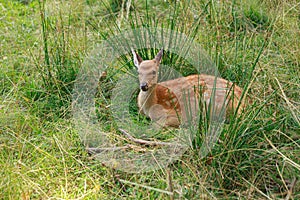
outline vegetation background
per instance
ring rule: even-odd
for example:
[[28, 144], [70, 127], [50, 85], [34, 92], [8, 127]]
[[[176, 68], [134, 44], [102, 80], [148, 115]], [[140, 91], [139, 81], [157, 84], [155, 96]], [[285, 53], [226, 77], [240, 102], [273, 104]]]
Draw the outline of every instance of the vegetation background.
[[[132, 0], [81, 0], [75, 1], [43, 0], [0, 0], [0, 145], [0, 199], [7, 199], [252, 199], [300, 199], [300, 103], [299, 99], [300, 77], [300, 2], [296, 0], [218, 0], [167, 0], [163, 1], [155, 0], [142, 1]], [[217, 66], [222, 77], [232, 81], [245, 88], [249, 88], [248, 93], [254, 103], [240, 117], [231, 119], [224, 129], [218, 143], [208, 157], [200, 160], [197, 156], [197, 145], [184, 154], [181, 159], [171, 164], [168, 168], [142, 174], [127, 174], [107, 168], [88, 154], [72, 124], [71, 107], [71, 92], [77, 74], [85, 58], [96, 44], [121, 31], [140, 26], [151, 26], [164, 27], [185, 33], [203, 46]], [[100, 122], [106, 125], [106, 129], [117, 134], [108, 109], [110, 88], [114, 86], [115, 78], [108, 76], [105, 80], [98, 99]], [[187, 75], [191, 73], [188, 68], [182, 72]], [[134, 66], [125, 62], [129, 68]]]

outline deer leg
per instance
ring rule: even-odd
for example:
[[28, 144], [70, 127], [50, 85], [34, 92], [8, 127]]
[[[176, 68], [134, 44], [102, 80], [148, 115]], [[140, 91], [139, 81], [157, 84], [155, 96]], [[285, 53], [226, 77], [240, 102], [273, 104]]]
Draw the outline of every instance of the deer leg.
[[163, 107], [162, 105], [157, 104], [153, 106], [152, 106], [149, 111], [149, 116], [154, 123], [154, 126], [157, 128], [166, 127], [170, 126], [171, 127], [177, 127], [180, 125], [180, 121], [178, 116], [176, 112], [172, 110], [168, 110]]
[[179, 127], [180, 123], [180, 120], [178, 115], [174, 112], [174, 113], [169, 114], [167, 117], [166, 121], [165, 126], [175, 127]]
[[154, 124], [153, 124], [155, 128], [159, 128], [167, 126], [166, 125], [167, 120], [168, 116], [166, 111], [163, 107], [162, 105], [156, 104], [152, 106], [151, 107], [149, 110], [149, 116]]

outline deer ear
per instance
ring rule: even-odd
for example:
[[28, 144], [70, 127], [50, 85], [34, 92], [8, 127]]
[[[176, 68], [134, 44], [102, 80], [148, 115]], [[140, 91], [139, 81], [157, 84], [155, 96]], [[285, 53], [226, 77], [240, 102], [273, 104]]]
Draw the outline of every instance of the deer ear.
[[141, 57], [132, 49], [131, 50], [133, 55], [134, 61], [134, 65], [138, 68], [141, 62], [143, 61]]
[[162, 58], [163, 52], [163, 47], [156, 56], [155, 58], [156, 62], [160, 63]]

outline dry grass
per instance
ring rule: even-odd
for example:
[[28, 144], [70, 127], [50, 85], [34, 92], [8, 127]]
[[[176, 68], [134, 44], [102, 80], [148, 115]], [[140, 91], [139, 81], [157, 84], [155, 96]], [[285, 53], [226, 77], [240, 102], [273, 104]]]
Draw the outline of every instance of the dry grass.
[[[299, 170], [300, 156], [300, 104], [299, 100], [300, 76], [299, 64], [300, 52], [300, 4], [297, 0], [271, 1], [151, 1], [147, 3], [139, 1], [106, 1], [102, 3], [94, 0], [67, 2], [51, 0], [44, 3], [35, 0], [23, 1], [12, 1], [0, 0], [0, 124], [0, 199], [7, 199], [178, 199], [300, 199]], [[153, 25], [168, 25], [185, 33], [200, 43], [216, 63], [221, 75], [243, 87], [249, 85], [249, 95], [254, 103], [241, 117], [226, 124], [218, 143], [205, 159], [198, 159], [197, 149], [190, 149], [177, 161], [171, 164], [169, 168], [146, 173], [129, 174], [113, 170], [103, 165], [87, 153], [73, 125], [70, 113], [71, 105], [71, 93], [75, 79], [84, 59], [96, 43], [131, 26], [129, 22]], [[115, 67], [108, 71], [108, 77], [97, 101], [101, 110], [99, 117], [105, 130], [117, 134], [108, 109], [111, 86], [123, 72]], [[122, 63], [127, 70], [131, 66], [123, 64], [127, 57], [123, 57], [116, 63]], [[188, 67], [183, 73], [189, 74]]]

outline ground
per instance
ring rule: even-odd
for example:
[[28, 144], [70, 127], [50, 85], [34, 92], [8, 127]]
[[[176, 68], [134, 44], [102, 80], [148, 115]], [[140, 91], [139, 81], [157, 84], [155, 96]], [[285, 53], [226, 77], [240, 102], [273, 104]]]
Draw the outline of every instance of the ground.
[[[164, 1], [108, 0], [104, 1], [88, 0], [71, 1], [41, 0], [0, 0], [0, 128], [0, 199], [183, 199], [300, 199], [300, 103], [299, 99], [300, 77], [300, 2], [295, 0], [272, 1], [268, 0], [254, 1], [247, 0], [217, 1], [204, 0], [198, 1]], [[252, 104], [239, 116], [234, 116], [225, 124], [220, 136], [213, 149], [204, 158], [199, 156], [200, 145], [207, 127], [205, 123], [201, 124], [201, 135], [198, 130], [193, 145], [177, 160], [166, 167], [154, 171], [139, 173], [128, 173], [113, 169], [105, 165], [88, 152], [76, 128], [72, 114], [72, 94], [77, 75], [96, 45], [124, 31], [143, 26], [171, 29], [185, 34], [199, 44], [216, 65], [221, 77], [229, 80], [244, 88], [245, 94], [252, 100]], [[116, 142], [123, 137], [116, 126], [110, 109], [112, 93], [118, 79], [127, 74], [136, 75], [130, 55], [126, 54], [111, 61], [105, 76], [101, 78], [96, 97], [97, 117], [103, 131], [110, 134], [111, 140]], [[193, 66], [178, 55], [166, 52], [163, 58], [163, 64], [172, 66], [183, 75], [194, 74]], [[138, 117], [134, 99], [130, 111], [138, 126], [149, 122]], [[139, 49], [139, 54], [145, 59], [153, 57], [159, 49]], [[169, 140], [165, 137], [160, 140]]]

